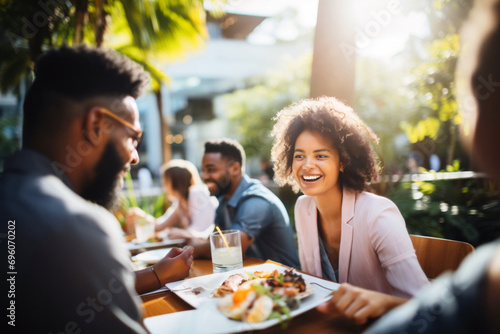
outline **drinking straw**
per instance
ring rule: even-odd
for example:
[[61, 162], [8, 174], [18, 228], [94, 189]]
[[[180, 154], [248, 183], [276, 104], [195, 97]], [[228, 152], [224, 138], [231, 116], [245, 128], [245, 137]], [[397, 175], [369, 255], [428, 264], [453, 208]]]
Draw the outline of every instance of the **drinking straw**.
[[229, 249], [229, 246], [226, 239], [224, 235], [218, 226], [216, 224], [216, 228], [219, 233], [221, 236], [224, 242], [226, 247]]

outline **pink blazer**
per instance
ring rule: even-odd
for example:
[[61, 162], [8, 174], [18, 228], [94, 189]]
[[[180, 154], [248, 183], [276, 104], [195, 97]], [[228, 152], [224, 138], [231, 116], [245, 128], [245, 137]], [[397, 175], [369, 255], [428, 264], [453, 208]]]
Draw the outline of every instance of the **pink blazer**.
[[[404, 220], [395, 204], [387, 198], [365, 192], [355, 193], [344, 189], [342, 205], [341, 237], [339, 259], [339, 283], [345, 282], [361, 287], [401, 297], [408, 298], [413, 296], [423, 287], [429, 283], [417, 260], [414, 249], [405, 226]], [[295, 208], [295, 219], [298, 241], [299, 254], [302, 270], [313, 275], [322, 276], [317, 220], [317, 208], [313, 197], [303, 195], [297, 200]]]

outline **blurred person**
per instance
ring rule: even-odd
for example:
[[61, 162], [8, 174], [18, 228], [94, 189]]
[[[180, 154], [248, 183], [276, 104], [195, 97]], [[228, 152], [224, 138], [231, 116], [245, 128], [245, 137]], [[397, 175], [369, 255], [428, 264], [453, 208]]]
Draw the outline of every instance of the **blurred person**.
[[333, 97], [322, 97], [317, 99], [305, 99], [284, 109], [278, 113], [272, 133], [275, 139], [271, 154], [275, 167], [275, 181], [282, 186], [289, 183], [295, 191], [301, 190], [304, 195], [298, 198], [295, 207], [295, 219], [301, 268], [306, 273], [342, 283], [330, 302], [317, 308], [322, 311], [328, 310], [352, 318], [361, 323], [378, 316], [403, 303], [429, 283], [419, 264], [403, 218], [395, 204], [386, 198], [367, 192], [370, 182], [378, 178], [378, 159], [369, 142], [378, 142], [378, 138], [368, 126], [363, 123], [350, 107]]
[[202, 181], [196, 168], [191, 162], [179, 159], [175, 159], [170, 161], [162, 167], [162, 184], [171, 203], [165, 214], [156, 219], [139, 208], [132, 208], [128, 210], [127, 217], [126, 226], [132, 226], [136, 219], [146, 219], [155, 222], [155, 231], [158, 232], [167, 229], [172, 229], [170, 238], [174, 239], [179, 238], [191, 238], [196, 237], [203, 238], [207, 238], [214, 228], [215, 211], [217, 206], [217, 202], [215, 198], [211, 197], [207, 187]]
[[141, 191], [150, 189], [153, 185], [153, 181], [152, 176], [150, 170], [146, 167], [142, 167], [138, 170], [137, 179], [138, 177], [139, 188]]
[[259, 180], [265, 184], [265, 183], [273, 181], [274, 176], [274, 172], [273, 167], [270, 162], [266, 157], [261, 157], [260, 162], [260, 168], [263, 174], [259, 177]]
[[408, 172], [412, 174], [417, 174], [421, 173], [421, 170], [423, 163], [422, 161], [423, 159], [420, 153], [416, 152], [411, 152], [408, 158], [407, 164]]
[[[35, 78], [25, 97], [24, 106], [22, 149], [14, 154], [6, 163], [4, 172], [0, 175], [0, 216], [8, 220], [2, 226], [2, 233], [15, 232], [15, 265], [11, 269], [15, 274], [15, 299], [10, 299], [15, 305], [15, 327], [10, 328], [22, 333], [75, 332], [100, 333], [104, 332], [145, 333], [142, 317], [141, 301], [137, 293], [158, 288], [168, 282], [187, 277], [192, 261], [192, 248], [174, 249], [163, 259], [154, 266], [134, 273], [129, 253], [123, 239], [119, 223], [109, 211], [118, 203], [124, 175], [139, 159], [137, 149], [142, 137], [136, 100], [148, 83], [150, 77], [139, 65], [113, 51], [81, 45], [76, 47], [64, 46], [47, 51], [36, 63], [34, 71]], [[2, 254], [7, 254], [7, 242], [2, 242]]]
[[438, 155], [434, 153], [434, 154], [431, 155], [429, 159], [430, 169], [436, 172], [439, 172], [441, 164], [441, 163], [440, 159]]
[[[235, 140], [227, 138], [206, 141], [202, 164], [201, 178], [207, 185], [212, 195], [217, 196], [219, 205], [216, 211], [215, 224], [223, 230], [233, 229], [240, 230], [242, 251], [244, 255], [265, 260], [270, 259], [288, 266], [299, 268], [299, 262], [292, 229], [286, 209], [280, 199], [259, 181], [248, 177], [244, 169], [246, 157], [243, 147]], [[209, 241], [190, 240], [195, 249], [193, 256], [211, 258]]]
[[[443, 274], [428, 287], [404, 305], [393, 310], [377, 321], [366, 333], [372, 334], [413, 333], [458, 333], [479, 333], [483, 334], [500, 333], [500, 244], [498, 240], [476, 248], [475, 252], [468, 256], [454, 273]], [[481, 0], [475, 2], [461, 33], [461, 47], [457, 68], [457, 96], [460, 103], [460, 107], [466, 121], [461, 128], [463, 142], [472, 157], [490, 177], [500, 182], [500, 157], [498, 150], [500, 119], [500, 61], [500, 0]]]

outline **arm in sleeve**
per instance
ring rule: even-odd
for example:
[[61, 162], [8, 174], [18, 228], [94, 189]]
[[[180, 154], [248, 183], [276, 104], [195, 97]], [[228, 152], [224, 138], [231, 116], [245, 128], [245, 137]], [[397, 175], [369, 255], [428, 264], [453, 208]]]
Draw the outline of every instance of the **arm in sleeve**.
[[177, 227], [177, 226], [181, 227], [182, 222], [181, 218], [183, 214], [178, 203], [171, 205], [163, 215], [156, 219], [155, 231], [158, 232], [170, 227]]
[[373, 247], [386, 274], [386, 278], [394, 289], [394, 295], [407, 298], [415, 295], [420, 289], [428, 284], [428, 280], [420, 266], [416, 257], [414, 249], [406, 228], [404, 220], [396, 206], [392, 203], [389, 204], [376, 217], [370, 228], [369, 236]]
[[270, 203], [264, 199], [259, 197], [250, 197], [243, 200], [243, 202], [238, 206], [237, 211], [232, 221], [232, 228], [241, 230], [241, 231], [246, 233], [250, 238], [254, 239], [258, 237], [263, 229], [264, 229], [271, 223], [272, 215], [272, 208]]
[[189, 196], [189, 208], [191, 216], [191, 220], [190, 229], [202, 232], [206, 230], [214, 224], [216, 207], [208, 194], [202, 191], [198, 190], [191, 190]]
[[498, 333], [497, 329], [493, 327], [487, 316], [487, 309], [485, 304], [487, 280], [488, 268], [495, 254], [500, 254], [498, 243], [490, 243], [479, 248], [465, 259], [456, 272], [444, 274], [434, 281], [430, 285], [419, 292], [417, 296], [405, 304], [389, 312], [368, 329], [366, 333], [373, 334], [422, 333], [428, 334], [451, 333]]
[[[103, 214], [99, 216], [102, 222], [95, 223], [95, 216], [80, 215], [72, 218], [74, 221], [66, 223], [68, 229], [52, 235], [54, 248], [51, 260], [43, 273], [51, 276], [46, 278], [52, 283], [46, 288], [51, 296], [59, 296], [58, 303], [67, 307], [61, 308], [57, 312], [66, 312], [67, 319], [72, 319], [83, 332], [95, 332], [146, 333], [142, 323], [142, 316], [140, 300], [134, 289], [134, 275], [124, 246], [120, 239], [117, 228], [114, 234], [112, 229], [103, 227], [107, 224], [118, 224], [110, 214]], [[61, 294], [60, 288], [69, 285], [68, 293]]]

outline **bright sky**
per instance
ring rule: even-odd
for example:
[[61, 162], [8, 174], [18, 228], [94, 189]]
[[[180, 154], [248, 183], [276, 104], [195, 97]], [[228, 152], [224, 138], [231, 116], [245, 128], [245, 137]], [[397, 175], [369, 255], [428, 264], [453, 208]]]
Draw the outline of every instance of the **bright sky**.
[[[373, 38], [369, 38], [368, 43], [363, 39], [358, 39], [358, 53], [364, 56], [380, 58], [385, 58], [390, 57], [403, 50], [408, 39], [412, 35], [420, 38], [429, 34], [429, 28], [427, 18], [424, 13], [413, 13], [407, 16], [402, 15], [394, 16], [387, 26], [381, 26], [380, 33], [374, 34]], [[357, 27], [366, 37], [367, 23], [362, 24]]]
[[285, 10], [288, 7], [299, 9], [300, 16], [297, 18], [305, 23], [315, 24], [318, 0], [229, 0], [226, 9], [231, 12], [250, 15], [263, 16], [273, 16], [278, 14]]
[[[358, 37], [357, 48], [358, 53], [362, 56], [381, 58], [389, 58], [403, 49], [410, 35], [422, 37], [429, 33], [427, 19], [424, 13], [413, 13], [409, 15], [402, 15], [401, 10], [406, 2], [395, 0], [345, 0], [349, 1], [357, 1], [355, 5], [355, 30]], [[314, 28], [317, 16], [318, 0], [229, 0], [226, 8], [227, 12], [242, 14], [271, 17], [282, 14], [280, 20], [264, 20], [247, 39], [250, 43], [260, 45], [273, 45], [277, 39], [286, 41], [296, 39], [301, 33], [302, 29], [308, 30]], [[286, 10], [291, 8], [299, 15], [292, 19], [283, 14]]]
[[[274, 45], [277, 39], [284, 41], [291, 41], [296, 39], [304, 31], [313, 29], [316, 24], [318, 0], [230, 0], [224, 9], [230, 13], [269, 17], [260, 24], [248, 37], [248, 42], [257, 45]], [[277, 20], [272, 18], [277, 16]]]

